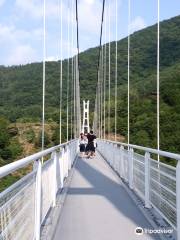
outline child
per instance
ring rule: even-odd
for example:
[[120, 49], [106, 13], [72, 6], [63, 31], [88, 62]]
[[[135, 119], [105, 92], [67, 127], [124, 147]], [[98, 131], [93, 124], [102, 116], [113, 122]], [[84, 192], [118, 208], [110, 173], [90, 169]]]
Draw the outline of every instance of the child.
[[87, 141], [83, 133], [80, 134], [79, 143], [80, 153], [80, 157], [84, 157], [84, 155], [86, 147]]

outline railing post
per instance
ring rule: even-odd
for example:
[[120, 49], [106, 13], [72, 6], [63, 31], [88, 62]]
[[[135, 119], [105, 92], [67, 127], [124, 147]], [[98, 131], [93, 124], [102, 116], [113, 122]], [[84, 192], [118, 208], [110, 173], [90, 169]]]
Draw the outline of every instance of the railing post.
[[123, 178], [124, 178], [124, 161], [123, 156], [124, 146], [121, 145], [120, 150], [120, 177]]
[[106, 141], [104, 139], [103, 144], [101, 141], [101, 153], [106, 159], [106, 152], [107, 146], [106, 145]]
[[68, 169], [69, 171], [68, 166], [69, 168], [68, 163], [69, 159], [68, 152], [68, 143], [66, 146], [66, 151], [65, 164], [65, 177], [68, 177]]
[[116, 170], [116, 156], [117, 144], [113, 144], [113, 149], [114, 147], [113, 152], [113, 161], [112, 166], [113, 164], [113, 169]]
[[108, 144], [110, 145], [109, 158], [108, 156], [110, 163], [110, 164], [113, 169], [113, 162], [114, 154], [113, 156], [114, 144], [112, 143]]
[[41, 174], [42, 166], [40, 158], [39, 160], [37, 160], [34, 164], [34, 168], [36, 168], [37, 169], [36, 178], [35, 196], [35, 231], [34, 236], [35, 234], [35, 240], [40, 240], [40, 236], [41, 220]]
[[60, 155], [59, 156], [60, 160], [59, 158], [60, 166], [60, 174], [61, 188], [63, 188], [64, 184], [64, 148], [60, 148]]
[[71, 147], [73, 147], [69, 144], [68, 143], [67, 150], [67, 154], [68, 168], [68, 172], [70, 170], [72, 165], [71, 158]]
[[52, 155], [53, 163], [53, 176], [52, 176], [54, 181], [53, 182], [52, 189], [53, 195], [53, 199], [52, 204], [54, 208], [56, 205], [56, 201], [57, 185], [57, 165], [58, 153], [56, 150], [55, 153], [54, 151]]
[[177, 211], [176, 210], [177, 214], [177, 240], [180, 240], [180, 161], [178, 161], [176, 168], [176, 209]]
[[145, 207], [147, 208], [151, 208], [150, 203], [150, 154], [151, 153], [147, 152], [145, 154]]
[[133, 148], [130, 148], [128, 154], [128, 160], [129, 166], [128, 164], [129, 168], [128, 166], [129, 173], [129, 177], [128, 182], [129, 180], [129, 185], [130, 189], [133, 189], [133, 150], [134, 152]]

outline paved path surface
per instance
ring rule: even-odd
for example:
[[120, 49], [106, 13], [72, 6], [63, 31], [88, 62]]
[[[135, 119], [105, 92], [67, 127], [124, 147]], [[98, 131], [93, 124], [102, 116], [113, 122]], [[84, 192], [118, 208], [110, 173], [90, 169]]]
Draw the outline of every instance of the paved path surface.
[[156, 238], [146, 234], [139, 236], [135, 234], [135, 227], [140, 226], [143, 228], [152, 228], [136, 206], [125, 190], [119, 178], [113, 172], [108, 165], [98, 153], [94, 159], [84, 159], [78, 158], [72, 179], [61, 215], [56, 230], [54, 240], [116, 240], [120, 239], [125, 240], [151, 240]]

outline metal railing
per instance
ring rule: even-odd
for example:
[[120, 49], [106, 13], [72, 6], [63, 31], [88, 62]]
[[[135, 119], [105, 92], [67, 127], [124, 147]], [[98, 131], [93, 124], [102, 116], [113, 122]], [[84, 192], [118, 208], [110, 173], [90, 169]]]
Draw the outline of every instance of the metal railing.
[[[25, 240], [34, 239], [39, 240], [40, 238], [41, 226], [47, 214], [51, 207], [55, 207], [56, 203], [56, 196], [59, 189], [63, 188], [64, 179], [68, 176], [68, 172], [72, 165], [76, 157], [78, 148], [77, 141], [76, 140], [57, 146], [56, 146], [7, 165], [0, 168], [0, 178], [1, 178], [15, 171], [25, 167], [32, 163], [33, 165], [33, 171], [25, 176], [1, 193], [0, 194], [0, 240], [17, 240], [21, 239]], [[45, 161], [43, 165], [41, 159], [49, 155], [51, 154], [50, 160]]]
[[[114, 170], [118, 173], [121, 178], [129, 184], [130, 189], [134, 190], [144, 202], [146, 208], [150, 208], [153, 206], [156, 211], [176, 230], [177, 234], [177, 239], [180, 240], [180, 155], [167, 152], [139, 146], [105, 140], [98, 140], [98, 150], [102, 155], [109, 163]], [[168, 158], [177, 160], [177, 164], [176, 167], [163, 163], [153, 159], [155, 155]]]

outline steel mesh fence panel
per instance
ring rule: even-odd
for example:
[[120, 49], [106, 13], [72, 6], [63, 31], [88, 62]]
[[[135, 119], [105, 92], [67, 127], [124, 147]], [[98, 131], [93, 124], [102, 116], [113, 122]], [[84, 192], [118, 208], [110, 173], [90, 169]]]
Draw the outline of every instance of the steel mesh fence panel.
[[52, 188], [53, 190], [52, 182], [53, 184], [53, 160], [49, 160], [43, 165], [42, 170], [42, 204], [41, 217], [41, 221], [42, 223], [44, 219], [52, 205], [53, 197]]
[[35, 193], [36, 177], [36, 173], [32, 172], [20, 180], [10, 187], [9, 191], [6, 190], [0, 194], [0, 239], [5, 240], [15, 240], [22, 239], [22, 235], [24, 240], [29, 240], [34, 238], [35, 211]]
[[150, 161], [150, 200], [152, 204], [170, 224], [176, 227], [176, 168], [162, 163], [158, 163], [158, 162], [152, 159]]
[[128, 166], [128, 150], [124, 149], [123, 152], [123, 157], [122, 161], [123, 161], [124, 178], [128, 183], [128, 173], [129, 175]]
[[144, 156], [140, 155], [141, 154], [134, 153], [133, 156], [133, 183], [135, 191], [144, 199], [145, 193], [145, 167], [144, 160], [145, 162]]
[[[177, 190], [176, 185], [177, 175], [176, 177], [177, 172], [176, 167], [163, 163], [153, 159], [150, 157], [151, 149], [145, 148], [137, 146], [130, 145], [131, 149], [136, 150], [136, 149], [144, 151], [144, 155], [142, 155], [133, 151], [132, 152], [128, 151], [128, 147], [127, 144], [119, 144], [116, 142], [112, 143], [111, 141], [99, 141], [98, 143], [100, 152], [104, 155], [106, 159], [110, 164], [119, 174], [126, 182], [132, 181], [132, 187], [135, 192], [143, 199], [147, 207], [153, 206], [161, 216], [163, 218], [173, 227], [176, 229], [177, 225]], [[164, 154], [170, 157], [172, 153], [162, 152]], [[134, 164], [133, 165], [133, 172], [131, 167], [130, 163]], [[157, 150], [152, 150], [153, 153]], [[112, 150], [114, 152], [112, 155]], [[147, 177], [145, 174], [146, 171]], [[131, 176], [128, 175], [131, 174]]]

